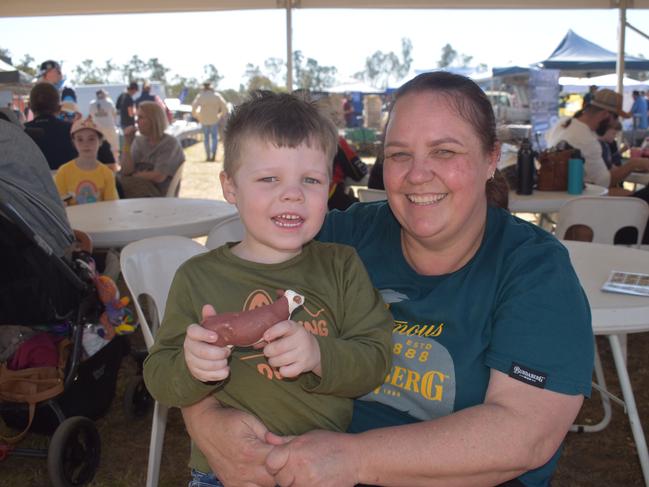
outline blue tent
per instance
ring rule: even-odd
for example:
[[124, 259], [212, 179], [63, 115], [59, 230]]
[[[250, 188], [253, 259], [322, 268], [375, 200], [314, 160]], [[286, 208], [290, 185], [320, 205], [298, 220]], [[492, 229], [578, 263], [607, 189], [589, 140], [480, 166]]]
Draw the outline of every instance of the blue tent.
[[[566, 71], [578, 73], [582, 75], [591, 72], [614, 72], [616, 68], [617, 53], [607, 50], [581, 37], [570, 29], [564, 38], [547, 60], [538, 63], [538, 67], [549, 69], [560, 69], [564, 75]], [[625, 71], [642, 71], [649, 70], [649, 60], [625, 55]]]

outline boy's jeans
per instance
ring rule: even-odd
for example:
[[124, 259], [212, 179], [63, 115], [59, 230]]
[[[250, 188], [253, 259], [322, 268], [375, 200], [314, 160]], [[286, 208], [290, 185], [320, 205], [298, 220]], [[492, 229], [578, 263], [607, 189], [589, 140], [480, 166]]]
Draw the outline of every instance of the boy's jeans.
[[203, 125], [202, 128], [204, 140], [204, 144], [206, 155], [207, 160], [214, 160], [216, 155], [218, 142], [218, 124], [211, 125]]
[[193, 468], [191, 471], [192, 478], [189, 483], [187, 487], [223, 487], [223, 484], [217, 479], [213, 473], [204, 473], [199, 471]]

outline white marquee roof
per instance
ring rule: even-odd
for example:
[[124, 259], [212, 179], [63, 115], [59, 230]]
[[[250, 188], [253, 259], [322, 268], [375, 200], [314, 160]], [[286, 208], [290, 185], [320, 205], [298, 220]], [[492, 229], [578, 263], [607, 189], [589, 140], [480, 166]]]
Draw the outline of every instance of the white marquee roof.
[[[0, 5], [0, 17], [90, 14], [162, 12], [227, 10], [266, 9], [286, 8], [286, 0], [110, 0], [1, 0]], [[290, 0], [293, 8], [396, 8], [493, 9], [601, 9], [618, 8], [625, 3], [627, 8], [649, 8], [649, 0]]]

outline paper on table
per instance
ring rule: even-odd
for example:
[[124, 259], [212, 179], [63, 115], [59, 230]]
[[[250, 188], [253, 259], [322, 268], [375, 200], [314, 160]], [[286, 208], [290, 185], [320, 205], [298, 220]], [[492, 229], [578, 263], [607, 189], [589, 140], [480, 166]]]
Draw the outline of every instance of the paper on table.
[[633, 273], [618, 271], [612, 271], [608, 279], [604, 284], [602, 288], [603, 291], [645, 296], [649, 296], [649, 274]]

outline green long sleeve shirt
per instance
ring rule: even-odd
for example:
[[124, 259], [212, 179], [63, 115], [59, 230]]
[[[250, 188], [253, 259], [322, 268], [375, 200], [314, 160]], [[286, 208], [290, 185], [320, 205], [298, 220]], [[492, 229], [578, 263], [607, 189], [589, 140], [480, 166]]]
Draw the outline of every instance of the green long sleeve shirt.
[[[253, 413], [272, 431], [278, 434], [300, 434], [313, 429], [344, 431], [351, 420], [353, 398], [363, 395], [382, 383], [390, 368], [392, 318], [379, 294], [374, 288], [356, 252], [351, 247], [310, 241], [299, 256], [279, 264], [258, 264], [238, 258], [226, 246], [193, 258], [180, 267], [171, 286], [163, 321], [144, 367], [145, 380], [150, 393], [163, 404], [180, 407], [192, 404], [212, 393], [221, 403]], [[267, 362], [261, 350], [250, 348], [235, 348], [231, 356], [229, 378], [217, 385], [208, 385], [193, 377], [187, 368], [182, 347], [187, 326], [200, 322], [203, 304], [212, 304], [218, 313], [246, 310], [275, 301], [278, 290], [291, 289], [305, 296], [305, 304], [294, 311], [291, 319], [305, 326], [317, 339], [321, 352], [322, 378], [307, 372], [294, 379], [283, 379]], [[205, 472], [210, 470], [202, 454], [194, 447], [190, 466]]]

